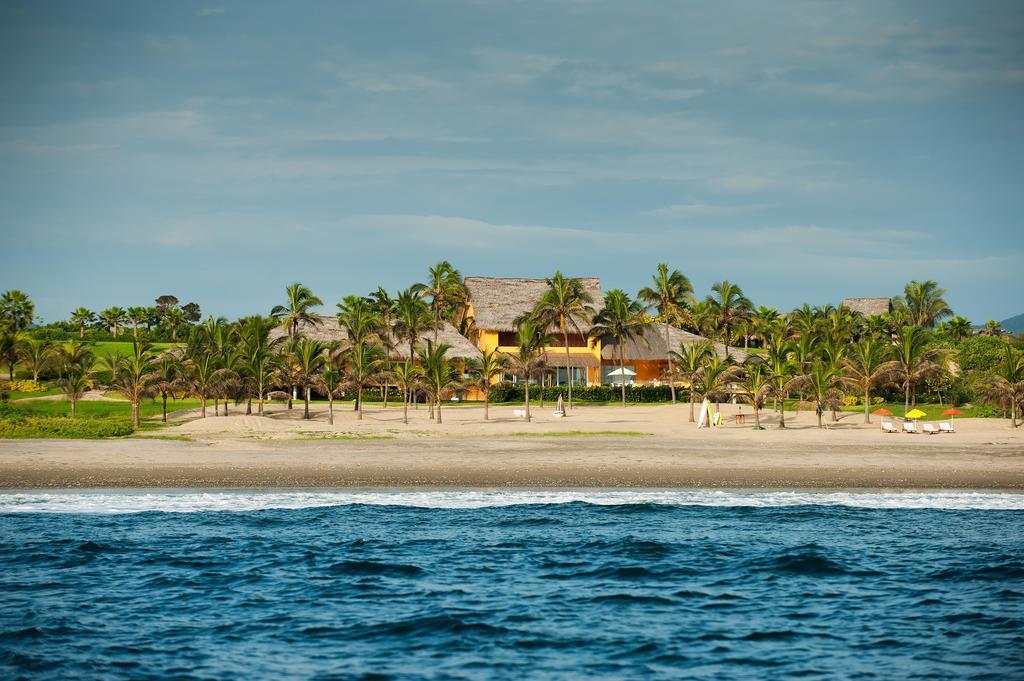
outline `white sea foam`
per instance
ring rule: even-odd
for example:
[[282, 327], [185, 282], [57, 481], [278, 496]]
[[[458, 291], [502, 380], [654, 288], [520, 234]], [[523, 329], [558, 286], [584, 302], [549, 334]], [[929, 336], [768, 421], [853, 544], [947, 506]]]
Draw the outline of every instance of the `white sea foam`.
[[688, 506], [739, 507], [840, 506], [875, 509], [965, 509], [1024, 510], [1024, 494], [959, 491], [895, 492], [782, 492], [617, 490], [599, 491], [542, 491], [519, 490], [515, 491], [289, 491], [267, 492], [238, 491], [82, 492], [18, 492], [0, 493], [0, 513], [78, 513], [117, 514], [153, 511], [170, 512], [243, 512], [270, 509], [300, 509], [357, 504], [433, 508], [460, 509], [580, 502], [598, 505], [659, 504]]

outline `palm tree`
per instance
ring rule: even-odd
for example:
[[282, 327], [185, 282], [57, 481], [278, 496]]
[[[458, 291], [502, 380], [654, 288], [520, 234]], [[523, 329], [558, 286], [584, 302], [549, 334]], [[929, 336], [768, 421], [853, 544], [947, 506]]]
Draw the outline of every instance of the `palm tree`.
[[775, 327], [768, 337], [766, 347], [765, 364], [771, 378], [774, 396], [779, 402], [779, 429], [785, 429], [785, 401], [797, 370], [797, 365], [792, 358], [794, 345], [785, 326], [781, 324]]
[[508, 357], [492, 349], [483, 351], [479, 359], [471, 359], [466, 366], [467, 372], [475, 377], [473, 384], [484, 394], [484, 419], [489, 421], [489, 398], [491, 390], [496, 378], [503, 376], [508, 367]]
[[180, 358], [173, 352], [164, 352], [157, 359], [154, 371], [153, 389], [160, 394], [162, 402], [162, 422], [167, 423], [167, 399], [183, 386], [182, 379], [182, 368]]
[[187, 323], [183, 311], [177, 307], [171, 307], [164, 314], [164, 321], [171, 327], [172, 333], [172, 341], [177, 343], [178, 337], [178, 327]]
[[910, 324], [921, 327], [930, 328], [943, 319], [953, 316], [953, 312], [944, 298], [946, 290], [940, 287], [935, 280], [927, 280], [923, 282], [912, 280], [905, 287], [903, 296], [894, 298], [892, 302], [895, 309], [904, 311], [908, 315]]
[[427, 340], [420, 352], [420, 363], [423, 370], [423, 382], [436, 405], [436, 418], [438, 424], [442, 423], [441, 407], [443, 393], [461, 387], [458, 374], [454, 366], [446, 357], [446, 353], [451, 349], [450, 345], [443, 343], [435, 345], [432, 341]]
[[342, 393], [344, 386], [345, 377], [343, 372], [327, 363], [320, 374], [316, 374], [315, 383], [317, 390], [325, 394], [328, 400], [328, 425], [334, 425], [333, 409], [334, 399]]
[[864, 399], [864, 423], [870, 423], [871, 389], [891, 377], [898, 366], [889, 358], [893, 345], [881, 339], [870, 337], [865, 337], [851, 347], [849, 354], [844, 360], [847, 383], [860, 391]]
[[517, 374], [523, 378], [525, 398], [525, 418], [527, 422], [531, 422], [529, 390], [530, 377], [545, 366], [544, 349], [554, 340], [544, 333], [542, 328], [534, 319], [526, 318], [519, 321], [517, 328], [517, 351], [515, 355], [508, 355], [510, 365]]
[[703, 364], [708, 357], [714, 353], [714, 348], [709, 342], [704, 341], [696, 343], [681, 343], [677, 351], [671, 353], [677, 364], [678, 372], [681, 378], [689, 383], [689, 393], [690, 411], [689, 422], [695, 422], [695, 400], [696, 396], [695, 379]]
[[86, 326], [95, 323], [96, 319], [95, 313], [84, 307], [79, 307], [71, 313], [70, 321], [78, 325], [80, 334], [80, 339], [84, 339], [84, 331]]
[[732, 362], [730, 357], [722, 358], [716, 351], [705, 356], [700, 368], [695, 376], [694, 383], [695, 389], [700, 399], [713, 399], [716, 403], [716, 411], [720, 411], [720, 401], [723, 396], [727, 397], [730, 391], [729, 384], [737, 377], [738, 369]]
[[411, 400], [411, 395], [422, 382], [424, 375], [423, 369], [412, 361], [407, 359], [402, 363], [394, 366], [390, 373], [390, 378], [403, 393], [403, 422], [408, 424], [408, 405]]
[[132, 423], [137, 429], [140, 425], [140, 404], [142, 399], [152, 393], [153, 387], [158, 380], [156, 359], [149, 344], [133, 341], [131, 353], [119, 356], [112, 375], [110, 386], [130, 402]]
[[205, 341], [204, 334], [199, 328], [195, 328], [189, 336], [189, 341], [185, 351], [186, 363], [183, 377], [193, 394], [201, 401], [201, 414], [204, 419], [207, 415], [206, 404], [208, 397], [215, 395], [220, 383], [227, 378], [227, 371], [220, 366], [219, 359], [216, 352]]
[[893, 358], [896, 363], [896, 374], [905, 393], [905, 414], [909, 411], [911, 391], [915, 384], [941, 370], [937, 362], [941, 359], [941, 351], [936, 348], [928, 347], [929, 334], [922, 326], [900, 326], [893, 343]]
[[667, 352], [668, 373], [670, 377], [671, 404], [676, 404], [676, 395], [674, 375], [673, 358], [669, 336], [669, 326], [683, 324], [688, 309], [693, 303], [693, 287], [689, 279], [678, 270], [669, 271], [666, 262], [657, 265], [657, 272], [652, 278], [652, 286], [642, 288], [638, 293], [638, 298], [657, 310], [662, 322]]
[[395, 306], [395, 333], [397, 338], [408, 342], [410, 360], [415, 358], [415, 347], [422, 334], [431, 327], [431, 320], [429, 308], [426, 302], [421, 299], [419, 286], [414, 286], [399, 293]]
[[797, 380], [802, 390], [815, 400], [818, 429], [823, 427], [823, 414], [826, 408], [830, 407], [840, 401], [842, 396], [842, 388], [844, 381], [841, 369], [821, 360], [815, 360]]
[[89, 375], [95, 360], [93, 353], [85, 344], [80, 341], [71, 340], [64, 343], [58, 348], [56, 356], [61, 377], [60, 382], [61, 387], [71, 406], [71, 417], [77, 417], [77, 401], [91, 388], [92, 384]]
[[639, 302], [631, 300], [628, 295], [620, 289], [612, 289], [606, 293], [603, 308], [594, 319], [594, 325], [591, 331], [595, 337], [606, 336], [614, 336], [618, 345], [621, 374], [620, 378], [622, 407], [626, 406], [624, 347], [627, 340], [647, 343], [643, 336], [648, 324], [645, 315], [646, 307]]
[[763, 345], [769, 335], [782, 318], [776, 308], [768, 307], [761, 304], [752, 314], [750, 318], [752, 333], [761, 341]]
[[325, 348], [319, 341], [307, 338], [298, 338], [294, 360], [296, 368], [296, 374], [299, 385], [304, 389], [304, 407], [303, 420], [310, 420], [309, 404], [311, 388], [317, 384], [320, 370], [325, 361], [324, 352]]
[[146, 320], [147, 312], [145, 307], [137, 306], [131, 306], [126, 311], [126, 318], [133, 326], [133, 338], [138, 339], [138, 325]]
[[752, 311], [753, 307], [751, 302], [743, 293], [742, 288], [726, 280], [713, 284], [712, 293], [706, 299], [717, 328], [723, 332], [722, 338], [728, 357], [731, 338], [731, 331], [734, 325], [747, 318]]
[[421, 297], [430, 298], [430, 304], [434, 317], [434, 343], [437, 344], [439, 330], [444, 311], [453, 310], [456, 305], [465, 300], [467, 296], [461, 275], [448, 261], [439, 261], [436, 265], [428, 270], [428, 283], [420, 286]]
[[972, 334], [972, 329], [971, 322], [966, 318], [962, 316], [957, 316], [952, 319], [944, 323], [944, 327], [947, 334], [954, 340], [959, 342], [968, 337]]
[[561, 333], [565, 348], [566, 362], [566, 371], [568, 382], [568, 407], [573, 408], [573, 374], [570, 362], [569, 331], [573, 330], [576, 334], [583, 335], [580, 325], [590, 323], [594, 315], [593, 300], [580, 279], [564, 277], [560, 271], [556, 271], [552, 277], [546, 280], [547, 287], [532, 312], [534, 317], [543, 328], [557, 328]]
[[27, 329], [32, 323], [34, 316], [34, 304], [24, 292], [16, 289], [5, 291], [0, 297], [0, 324], [13, 333]]
[[756, 428], [760, 428], [760, 410], [764, 408], [765, 398], [774, 390], [770, 369], [765, 366], [760, 358], [748, 360], [741, 376], [740, 385], [743, 390], [741, 397], [750, 403], [754, 411]]
[[787, 320], [790, 324], [795, 332], [801, 336], [816, 336], [819, 329], [821, 318], [818, 310], [805, 303], [802, 307], [794, 310], [787, 315]]
[[1002, 326], [1000, 322], [994, 320], [990, 320], [985, 323], [984, 328], [989, 335], [996, 336], [1001, 336], [1006, 334], [1006, 330]]
[[354, 343], [347, 352], [348, 385], [356, 391], [356, 404], [357, 418], [362, 421], [363, 415], [363, 404], [362, 395], [365, 387], [373, 385], [379, 376], [383, 358], [383, 353], [379, 346], [362, 343]]
[[117, 339], [119, 328], [126, 320], [126, 315], [124, 309], [120, 307], [114, 306], [103, 311], [100, 315], [100, 321], [111, 331], [114, 338]]
[[271, 311], [271, 316], [279, 320], [282, 326], [287, 329], [288, 336], [293, 337], [297, 331], [299, 323], [305, 323], [316, 326], [321, 323], [320, 317], [310, 312], [311, 308], [322, 305], [322, 300], [315, 296], [310, 289], [297, 282], [286, 287], [287, 304], [283, 305], [277, 305]]
[[40, 372], [50, 363], [53, 353], [53, 345], [48, 341], [33, 338], [22, 332], [15, 337], [18, 353], [24, 363], [31, 372], [34, 384], [38, 385]]
[[1024, 353], [1016, 350], [1007, 342], [1003, 349], [1003, 356], [1000, 360], [994, 373], [982, 388], [982, 395], [1010, 408], [1011, 428], [1017, 428], [1017, 420], [1018, 410], [1024, 403]]
[[[381, 331], [378, 336], [384, 351], [384, 370], [386, 375], [390, 375], [391, 365], [391, 357], [395, 347], [393, 330], [396, 302], [383, 287], [378, 287], [378, 289], [370, 294], [371, 306], [381, 321]], [[382, 387], [383, 391], [383, 406], [386, 410], [388, 405], [389, 383], [385, 380]]]
[[248, 378], [257, 397], [259, 416], [263, 416], [266, 391], [274, 384], [280, 365], [280, 357], [277, 351], [284, 341], [283, 336], [270, 340], [271, 324], [266, 318], [258, 315], [242, 320], [239, 336], [241, 341], [245, 371]]

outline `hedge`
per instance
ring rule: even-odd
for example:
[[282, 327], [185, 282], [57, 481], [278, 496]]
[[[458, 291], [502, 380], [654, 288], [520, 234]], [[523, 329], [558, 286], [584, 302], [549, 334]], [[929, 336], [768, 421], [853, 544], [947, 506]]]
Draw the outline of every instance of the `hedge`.
[[[626, 386], [626, 401], [634, 403], [658, 403], [671, 401], [671, 390], [669, 386]], [[573, 388], [573, 399], [582, 402], [609, 402], [621, 400], [621, 388], [617, 386], [580, 386]], [[491, 390], [490, 400], [495, 403], [524, 401], [524, 391], [522, 386], [500, 385]], [[538, 399], [542, 390], [544, 399], [554, 402], [560, 394], [564, 400], [568, 398], [568, 386], [548, 387], [541, 388], [530, 386], [530, 400]], [[677, 399], [685, 401], [688, 394], [685, 389], [677, 389]]]
[[119, 419], [93, 419], [85, 418], [25, 416], [9, 404], [0, 404], [0, 438], [7, 439], [50, 438], [81, 439], [90, 439], [127, 436], [134, 432], [134, 427], [130, 421]]

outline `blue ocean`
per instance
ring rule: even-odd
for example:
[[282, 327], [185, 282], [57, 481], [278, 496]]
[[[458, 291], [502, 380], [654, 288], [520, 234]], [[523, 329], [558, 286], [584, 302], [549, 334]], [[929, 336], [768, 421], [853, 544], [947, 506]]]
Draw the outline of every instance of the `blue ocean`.
[[112, 493], [0, 493], [0, 678], [620, 679], [625, 678], [1024, 679], [1024, 497], [1006, 494], [948, 493], [903, 494], [690, 492], [186, 492]]

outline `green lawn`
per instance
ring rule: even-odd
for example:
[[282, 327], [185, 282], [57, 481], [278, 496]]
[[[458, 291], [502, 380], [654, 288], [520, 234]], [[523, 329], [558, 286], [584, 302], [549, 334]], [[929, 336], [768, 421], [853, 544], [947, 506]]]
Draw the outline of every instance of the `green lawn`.
[[[122, 418], [126, 419], [130, 417], [130, 404], [126, 401], [79, 401], [77, 409], [78, 416], [84, 418]], [[12, 407], [28, 415], [41, 416], [70, 416], [70, 403], [65, 400], [33, 400], [12, 403]], [[144, 400], [140, 406], [140, 413], [142, 418], [161, 415], [161, 401]], [[200, 407], [199, 401], [194, 399], [168, 401], [168, 412]]]
[[[98, 356], [101, 356], [112, 353], [120, 355], [126, 355], [130, 353], [132, 349], [132, 340], [126, 341], [114, 341], [98, 342], [91, 346], [92, 351]], [[158, 342], [152, 344], [151, 350], [160, 351], [178, 345], [183, 345], [167, 342]]]

